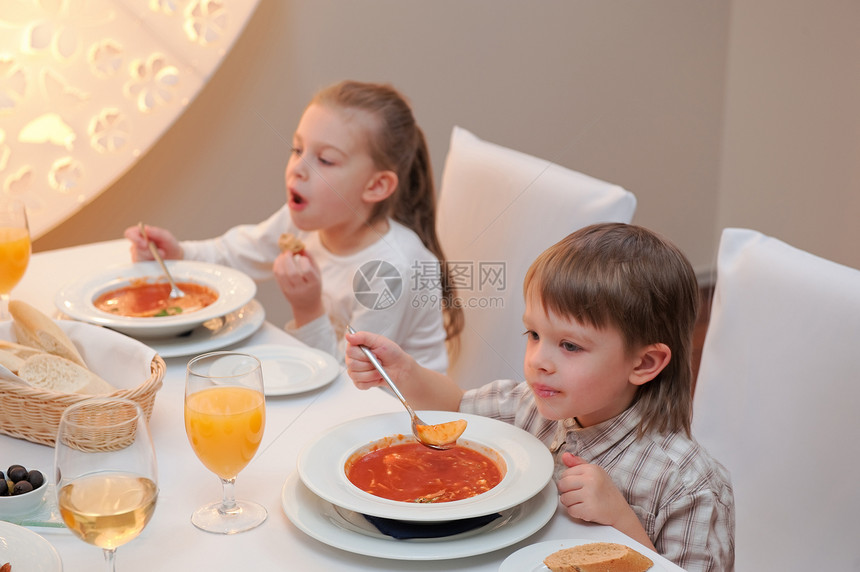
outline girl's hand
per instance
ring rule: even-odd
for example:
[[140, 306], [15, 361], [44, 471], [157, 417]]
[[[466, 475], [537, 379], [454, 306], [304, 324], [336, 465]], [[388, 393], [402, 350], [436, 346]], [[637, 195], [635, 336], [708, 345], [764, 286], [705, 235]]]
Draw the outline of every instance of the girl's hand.
[[290, 252], [283, 252], [273, 262], [273, 272], [282, 292], [292, 307], [296, 326], [302, 326], [324, 315], [325, 311], [322, 299], [322, 282], [320, 270], [311, 256], [306, 254], [294, 254]]
[[562, 459], [568, 468], [563, 472], [557, 483], [560, 499], [569, 516], [580, 520], [612, 526], [650, 548], [654, 547], [644, 528], [630, 505], [603, 468], [597, 465], [587, 463], [584, 459], [565, 452]]
[[[163, 259], [182, 259], [184, 255], [183, 251], [178, 241], [170, 231], [157, 227], [146, 225], [146, 230], [149, 240], [153, 242], [158, 250]], [[154, 258], [149, 248], [146, 240], [141, 233], [137, 225], [128, 228], [124, 231], [124, 235], [131, 243], [130, 249], [131, 257], [133, 262], [154, 260]]]
[[346, 333], [345, 336], [347, 343], [345, 354], [346, 359], [347, 373], [353, 381], [356, 387], [363, 390], [385, 384], [384, 380], [358, 345], [364, 345], [373, 353], [395, 383], [401, 384], [397, 379], [407, 379], [405, 373], [415, 361], [395, 343], [382, 335], [359, 331], [354, 334]]

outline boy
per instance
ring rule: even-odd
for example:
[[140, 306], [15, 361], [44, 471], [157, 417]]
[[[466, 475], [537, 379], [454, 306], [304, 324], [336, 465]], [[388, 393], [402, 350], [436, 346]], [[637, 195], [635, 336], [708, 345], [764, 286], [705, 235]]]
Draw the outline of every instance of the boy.
[[698, 289], [694, 272], [684, 255], [673, 245], [646, 229], [632, 225], [610, 223], [594, 225], [577, 231], [542, 253], [530, 268], [524, 280], [526, 357], [524, 363], [526, 382], [500, 380], [464, 393], [449, 377], [420, 367], [405, 352], [386, 338], [362, 332], [348, 336], [347, 371], [361, 390], [381, 384], [381, 378], [357, 346], [362, 343], [374, 352], [415, 408], [459, 411], [497, 418], [522, 428], [543, 440], [555, 455], [557, 483], [561, 501], [571, 518], [611, 525], [689, 571], [732, 571], [734, 563], [734, 500], [726, 471], [690, 437], [692, 393], [691, 345], [698, 304]]

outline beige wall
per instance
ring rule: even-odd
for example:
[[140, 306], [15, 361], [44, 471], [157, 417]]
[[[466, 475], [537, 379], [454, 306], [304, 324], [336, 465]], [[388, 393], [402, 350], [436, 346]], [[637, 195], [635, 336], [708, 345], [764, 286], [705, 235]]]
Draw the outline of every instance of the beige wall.
[[719, 204], [716, 228], [731, 226], [753, 228], [815, 254], [860, 269], [860, 132], [860, 3], [853, 0], [829, 0], [818, 2], [803, 0], [746, 0], [733, 2]]
[[[410, 97], [429, 140], [437, 177], [441, 172], [452, 126], [460, 125], [484, 138], [624, 186], [636, 194], [639, 204], [635, 220], [676, 240], [700, 271], [713, 265], [719, 229], [727, 224], [755, 227], [859, 267], [860, 225], [847, 225], [857, 208], [858, 113], [857, 35], [852, 33], [860, 8], [853, 0], [812, 3], [796, 0], [747, 0], [735, 3], [652, 0], [647, 2], [448, 0], [430, 2], [263, 0], [244, 33], [205, 89], [155, 147], [88, 207], [34, 243], [35, 251], [118, 237], [125, 227], [141, 220], [171, 228], [182, 238], [210, 237], [236, 223], [259, 221], [284, 201], [283, 172], [291, 133], [308, 98], [321, 86], [345, 78], [392, 82]], [[833, 93], [826, 87], [834, 82], [846, 92]], [[271, 285], [264, 287], [263, 298], [275, 295]], [[268, 307], [276, 322], [280, 311]]]

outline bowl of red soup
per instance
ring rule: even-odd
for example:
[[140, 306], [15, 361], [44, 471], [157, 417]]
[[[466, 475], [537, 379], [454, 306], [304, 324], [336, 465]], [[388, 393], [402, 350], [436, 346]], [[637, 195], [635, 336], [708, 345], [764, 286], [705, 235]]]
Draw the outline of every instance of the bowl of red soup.
[[430, 449], [416, 442], [410, 431], [410, 418], [405, 411], [355, 419], [330, 429], [306, 444], [298, 458], [297, 471], [304, 485], [318, 496], [337, 506], [369, 515], [406, 521], [437, 522], [487, 515], [519, 505], [539, 493], [550, 480], [553, 469], [553, 459], [546, 446], [534, 436], [512, 425], [485, 417], [438, 411], [419, 411], [420, 417], [429, 423], [443, 423], [455, 417], [467, 420], [467, 429], [454, 448], [444, 451]]
[[467, 499], [489, 491], [500, 483], [506, 471], [505, 460], [497, 451], [462, 439], [452, 448], [444, 450], [433, 449], [425, 446], [413, 438], [398, 434], [377, 441], [360, 448], [349, 457], [344, 468], [348, 480], [359, 489], [372, 495], [395, 501], [417, 503], [441, 503]]
[[178, 298], [170, 298], [170, 286], [157, 262], [142, 262], [107, 268], [61, 288], [55, 298], [55, 304], [60, 311], [75, 319], [111, 328], [136, 338], [162, 338], [180, 335], [190, 331], [211, 319], [216, 319], [239, 309], [252, 300], [256, 293], [256, 286], [252, 279], [240, 271], [219, 265], [195, 261], [166, 261], [169, 270], [185, 296]]

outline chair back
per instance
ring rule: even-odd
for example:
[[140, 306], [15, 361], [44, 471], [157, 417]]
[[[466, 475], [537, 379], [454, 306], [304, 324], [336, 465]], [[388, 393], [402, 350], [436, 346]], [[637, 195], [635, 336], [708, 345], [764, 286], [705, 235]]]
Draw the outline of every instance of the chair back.
[[693, 434], [731, 473], [736, 505], [736, 571], [741, 572], [772, 570], [860, 570], [860, 445], [860, 377], [858, 373], [860, 334], [860, 271], [812, 255], [750, 229], [724, 229], [719, 247], [715, 293], [694, 398]]
[[453, 357], [448, 373], [464, 388], [477, 387], [496, 379], [522, 379], [525, 348], [522, 321], [524, 306], [522, 286], [527, 269], [541, 252], [577, 229], [598, 222], [631, 222], [636, 205], [635, 195], [620, 187], [526, 154], [484, 141], [462, 128], [454, 127], [443, 172], [437, 220], [439, 238], [458, 290], [457, 299], [465, 313], [465, 328], [460, 338], [459, 350]]

